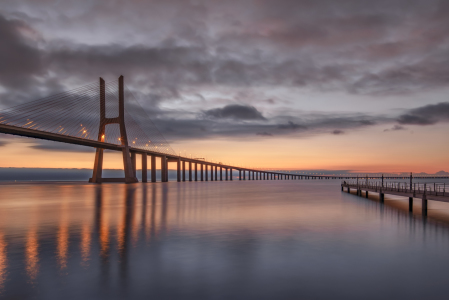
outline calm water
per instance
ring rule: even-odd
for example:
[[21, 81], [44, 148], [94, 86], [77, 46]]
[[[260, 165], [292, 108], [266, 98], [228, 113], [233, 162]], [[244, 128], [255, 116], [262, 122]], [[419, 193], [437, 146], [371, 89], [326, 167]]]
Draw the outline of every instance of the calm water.
[[449, 299], [449, 203], [429, 202], [429, 215], [425, 220], [419, 215], [420, 205], [416, 200], [414, 216], [407, 212], [408, 199], [387, 197], [384, 206], [375, 199], [365, 199], [341, 192], [338, 180], [268, 181], [136, 184], [132, 185], [106, 184], [100, 186], [85, 184], [0, 184], [0, 299], [382, 299]]

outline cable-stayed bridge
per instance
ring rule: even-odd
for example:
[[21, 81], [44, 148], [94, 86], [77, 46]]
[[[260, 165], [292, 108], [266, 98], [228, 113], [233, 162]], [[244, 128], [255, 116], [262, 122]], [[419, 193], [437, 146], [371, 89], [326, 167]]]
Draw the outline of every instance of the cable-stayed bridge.
[[[148, 182], [148, 155], [151, 161], [150, 167], [152, 183], [156, 181], [156, 159], [160, 160], [162, 182], [168, 181], [168, 163], [173, 162], [177, 165], [177, 181], [202, 181], [233, 180], [235, 172], [238, 172], [238, 180], [320, 179], [341, 178], [350, 178], [357, 179], [356, 175], [350, 176], [320, 175], [299, 175], [265, 170], [264, 171], [217, 163], [177, 155], [132, 94], [124, 85], [124, 79], [121, 75], [117, 81], [105, 82], [101, 77], [98, 83], [86, 85], [69, 91], [15, 106], [0, 112], [0, 133], [11, 134], [97, 148], [90, 182], [96, 183], [107, 182], [123, 182], [130, 183], [137, 182], [136, 169], [136, 155], [142, 155], [142, 182]], [[102, 174], [104, 149], [122, 152], [125, 178], [104, 178]], [[403, 178], [397, 176], [383, 177], [381, 178]]]
[[[142, 155], [142, 182], [148, 182], [148, 156], [150, 156], [151, 181], [156, 182], [156, 159], [160, 159], [162, 183], [168, 181], [168, 163], [173, 162], [177, 164], [177, 181], [197, 181], [220, 180], [233, 180], [233, 172], [238, 172], [239, 180], [298, 179], [303, 176], [269, 171], [262, 171], [217, 163], [207, 162], [201, 159], [194, 159], [177, 155], [159, 131], [129, 90], [124, 87], [124, 77], [120, 76], [117, 81], [106, 82], [101, 77], [98, 83], [86, 85], [70, 91], [15, 106], [0, 112], [0, 132], [10, 134], [92, 147], [96, 148], [93, 172], [90, 182], [96, 183], [107, 182], [123, 182], [130, 183], [137, 182], [136, 169], [136, 155]], [[104, 178], [102, 174], [104, 149], [122, 152], [125, 178]], [[186, 164], [188, 164], [188, 176], [186, 176]]]

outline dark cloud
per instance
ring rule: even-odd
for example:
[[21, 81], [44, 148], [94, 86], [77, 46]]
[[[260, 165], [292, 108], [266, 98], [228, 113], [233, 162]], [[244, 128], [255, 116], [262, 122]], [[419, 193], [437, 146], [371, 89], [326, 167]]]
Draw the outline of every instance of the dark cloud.
[[289, 121], [285, 124], [281, 124], [277, 125], [277, 128], [284, 130], [292, 130], [303, 129], [307, 129], [307, 126], [302, 125], [294, 123], [295, 122]]
[[217, 108], [204, 111], [204, 115], [207, 117], [221, 119], [247, 120], [266, 120], [263, 116], [255, 107], [251, 106], [232, 104], [234, 105], [228, 105], [222, 108]]
[[449, 102], [441, 102], [441, 103], [430, 105], [428, 105], [410, 110], [406, 113], [399, 116], [397, 120], [399, 124], [424, 125], [428, 125], [435, 124], [439, 122], [449, 122]]
[[406, 128], [400, 125], [396, 125], [398, 124], [394, 125], [392, 128], [388, 129], [385, 129], [384, 132], [393, 131], [407, 130], [406, 129]]
[[256, 134], [256, 135], [263, 136], [273, 136], [273, 134], [266, 132], [259, 132], [257, 133]]
[[344, 132], [343, 130], [334, 130], [333, 129], [332, 134], [336, 135], [340, 135], [345, 133]]
[[21, 20], [9, 20], [0, 14], [0, 42], [1, 40], [0, 55], [1, 68], [0, 77], [0, 84], [8, 88], [22, 88], [26, 87], [32, 83], [36, 83], [33, 77], [44, 72], [41, 60], [41, 53], [37, 48], [34, 41], [28, 35], [33, 34], [34, 30]]
[[93, 153], [95, 152], [95, 148], [84, 146], [70, 144], [59, 142], [49, 141], [45, 140], [41, 140], [37, 139], [39, 140], [34, 140], [30, 146], [29, 147], [33, 149], [52, 151], [75, 152], [86, 152]]

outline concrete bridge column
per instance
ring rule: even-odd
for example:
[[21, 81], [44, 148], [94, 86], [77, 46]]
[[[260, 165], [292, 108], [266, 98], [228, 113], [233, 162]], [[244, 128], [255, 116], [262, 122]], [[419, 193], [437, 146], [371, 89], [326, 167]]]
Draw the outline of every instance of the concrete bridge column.
[[131, 162], [132, 172], [134, 173], [132, 173], [135, 178], [136, 176], [136, 154], [135, 152], [131, 152], [130, 157], [131, 155]]
[[225, 181], [228, 181], [228, 168], [225, 168]]
[[156, 182], [156, 157], [153, 155], [151, 155], [151, 182]]
[[203, 181], [204, 180], [203, 177], [203, 164], [200, 164], [201, 168], [200, 166], [200, 180]]
[[192, 182], [192, 162], [189, 162], [189, 182]]
[[147, 182], [147, 155], [146, 153], [142, 153], [141, 157], [142, 163], [142, 182]]
[[197, 177], [198, 173], [198, 165], [197, 163], [193, 163], [195, 164], [194, 179], [196, 183], [198, 180], [198, 175]]
[[384, 203], [384, 192], [383, 194], [382, 190], [380, 190], [379, 195], [379, 199], [381, 203]]
[[[223, 171], [221, 166], [219, 167], [220, 177], [220, 181], [222, 181], [222, 171]], [[227, 173], [226, 176], [227, 178]]]
[[215, 164], [215, 181], [218, 181], [218, 175], [217, 177], [218, 173], [218, 168]]
[[161, 182], [167, 182], [168, 180], [167, 160], [166, 156], [162, 156], [161, 159]]
[[366, 190], [365, 194], [365, 198], [368, 198], [369, 194], [368, 190]]
[[186, 172], [185, 167], [185, 161], [182, 161], [182, 181], [184, 182], [186, 181], [185, 174], [185, 170]]
[[205, 181], [208, 181], [208, 166], [209, 165], [205, 164]]
[[177, 182], [181, 182], [181, 161], [178, 157], [177, 164]]
[[231, 168], [229, 169], [229, 173], [230, 181], [234, 180], [233, 179], [233, 169]]
[[242, 177], [241, 170], [239, 170], [239, 180], [242, 180]]
[[412, 212], [413, 210], [413, 197], [409, 197], [409, 211]]
[[243, 180], [246, 180], [246, 170], [243, 170]]

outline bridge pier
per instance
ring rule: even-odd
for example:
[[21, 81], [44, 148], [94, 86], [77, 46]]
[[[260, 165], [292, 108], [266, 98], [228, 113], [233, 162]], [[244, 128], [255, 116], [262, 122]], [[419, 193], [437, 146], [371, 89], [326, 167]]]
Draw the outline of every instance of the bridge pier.
[[185, 161], [182, 161], [182, 181], [184, 182], [186, 181], [185, 174], [186, 171], [185, 166]]
[[243, 170], [243, 180], [246, 180], [246, 170]]
[[195, 166], [194, 177], [195, 182], [199, 181], [198, 180], [198, 175], [197, 177], [198, 173], [198, 169], [197, 165], [199, 164], [195, 163], [194, 162]]
[[156, 157], [153, 155], [151, 155], [151, 182], [156, 182]]
[[176, 162], [177, 164], [177, 182], [181, 182], [181, 160], [178, 158]]
[[426, 197], [426, 192], [424, 192], [422, 198], [422, 214], [423, 216], [427, 216], [428, 204], [427, 195]]
[[208, 181], [208, 166], [209, 165], [205, 164], [205, 181]]
[[413, 210], [413, 197], [409, 197], [409, 211], [412, 212]]
[[242, 175], [241, 177], [242, 173], [241, 175], [241, 170], [239, 170], [239, 180], [242, 180]]
[[192, 162], [189, 162], [189, 182], [192, 182]]
[[365, 198], [368, 198], [369, 193], [367, 189], [365, 192]]
[[379, 199], [381, 203], [384, 203], [384, 192], [383, 194], [381, 190], [379, 194]]
[[233, 179], [233, 170], [231, 167], [229, 170], [229, 178], [231, 182]]
[[165, 156], [161, 156], [161, 182], [168, 182], [168, 178], [167, 161], [167, 157]]
[[219, 168], [220, 172], [219, 170], [220, 175], [220, 181], [222, 181], [222, 172], [223, 170], [221, 166], [219, 167], [220, 169]]
[[131, 157], [132, 171], [135, 178], [136, 176], [136, 154], [135, 152], [131, 152]]
[[142, 165], [142, 171], [141, 169], [142, 175], [142, 182], [145, 183], [147, 182], [147, 155], [146, 153], [142, 153], [141, 157]]
[[200, 180], [203, 181], [204, 181], [203, 176], [203, 164], [200, 164]]

